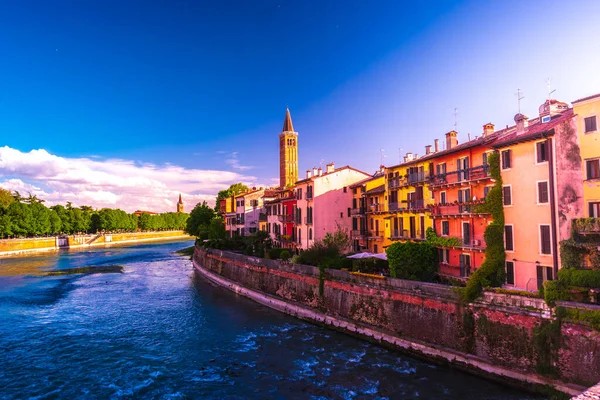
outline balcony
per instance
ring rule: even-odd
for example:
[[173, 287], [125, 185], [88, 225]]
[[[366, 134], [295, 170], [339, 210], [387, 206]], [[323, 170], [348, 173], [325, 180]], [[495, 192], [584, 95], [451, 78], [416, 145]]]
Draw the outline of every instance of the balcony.
[[388, 188], [391, 189], [396, 189], [407, 185], [407, 180], [403, 178], [395, 178], [388, 181]]
[[366, 230], [352, 230], [351, 232], [351, 236], [353, 239], [357, 239], [366, 238], [368, 235], [368, 231]]
[[376, 204], [372, 204], [368, 205], [367, 210], [368, 214], [370, 212], [382, 212], [386, 211], [385, 208], [385, 203], [374, 203]]
[[436, 175], [429, 177], [428, 178], [429, 183], [432, 188], [437, 188], [453, 186], [459, 186], [471, 182], [490, 178], [489, 164], [479, 166], [457, 171], [449, 172], [444, 174]]
[[572, 223], [573, 231], [581, 235], [600, 235], [600, 218], [580, 218], [578, 219], [574, 219]]
[[423, 198], [418, 200], [411, 200], [407, 202], [409, 211], [410, 210], [421, 210], [425, 209], [424, 202]]
[[368, 240], [383, 240], [384, 236], [384, 231], [379, 231], [373, 230], [368, 232]]
[[483, 216], [488, 215], [488, 213], [482, 212], [477, 212], [477, 206], [483, 203], [483, 201], [474, 201], [476, 202], [460, 203], [449, 203], [442, 205], [436, 205], [431, 208], [431, 214], [432, 218], [451, 217], [460, 217], [477, 215], [478, 216]]
[[279, 222], [286, 223], [294, 222], [294, 216], [290, 215], [278, 215], [278, 218]]
[[313, 193], [309, 192], [307, 192], [306, 195], [306, 200], [313, 200]]
[[365, 215], [366, 213], [366, 209], [365, 207], [361, 207], [359, 208], [352, 208], [351, 211], [351, 215], [354, 216]]
[[424, 172], [415, 172], [417, 173], [412, 173], [408, 174], [408, 178], [407, 178], [409, 186], [410, 185], [412, 185], [420, 183], [424, 183], [426, 179]]
[[259, 218], [257, 219], [261, 222], [267, 222], [267, 214], [263, 213], [261, 213], [260, 215], [259, 213]]

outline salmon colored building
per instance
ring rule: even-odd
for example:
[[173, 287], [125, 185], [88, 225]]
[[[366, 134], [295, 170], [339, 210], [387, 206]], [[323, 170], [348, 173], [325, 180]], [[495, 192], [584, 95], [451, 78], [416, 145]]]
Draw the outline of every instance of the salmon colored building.
[[576, 116], [577, 131], [580, 144], [584, 184], [583, 185], [584, 209], [584, 217], [600, 218], [600, 94], [591, 96], [580, 99], [573, 102], [573, 109]]
[[279, 190], [275, 199], [265, 202], [265, 212], [267, 221], [266, 226], [266, 230], [270, 235], [275, 247], [296, 249], [295, 236], [295, 222], [294, 213], [296, 206], [296, 197], [293, 189]]
[[538, 118], [529, 119], [520, 113], [515, 116], [516, 127], [508, 134], [492, 145], [500, 154], [500, 168], [503, 186], [503, 199], [505, 222], [506, 286], [531, 291], [539, 290], [544, 281], [555, 279], [560, 265], [560, 241], [571, 238], [571, 220], [583, 215], [583, 198], [582, 165], [575, 120], [573, 112], [566, 103], [549, 100], [540, 106]]

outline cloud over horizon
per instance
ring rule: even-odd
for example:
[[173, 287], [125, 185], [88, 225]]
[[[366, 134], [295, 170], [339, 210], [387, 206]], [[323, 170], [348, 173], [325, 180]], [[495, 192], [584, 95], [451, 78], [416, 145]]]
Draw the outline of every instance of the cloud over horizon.
[[71, 158], [56, 156], [43, 149], [32, 150], [25, 152], [5, 146], [0, 148], [0, 186], [11, 191], [16, 190], [25, 195], [29, 192], [45, 200], [47, 205], [64, 204], [69, 201], [76, 206], [87, 205], [97, 208], [109, 207], [122, 209], [128, 212], [143, 210], [158, 212], [175, 211], [179, 194], [181, 192], [187, 213], [199, 202], [206, 200], [210, 205], [214, 205], [214, 200], [218, 191], [228, 188], [232, 183], [242, 182], [248, 185], [257, 185], [255, 177], [230, 171], [190, 169], [170, 164], [158, 165], [121, 159], [83, 158]]

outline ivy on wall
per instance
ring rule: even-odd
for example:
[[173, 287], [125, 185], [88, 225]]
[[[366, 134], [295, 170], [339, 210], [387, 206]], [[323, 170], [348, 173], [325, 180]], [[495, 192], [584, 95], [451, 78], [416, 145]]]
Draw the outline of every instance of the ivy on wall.
[[432, 228], [427, 228], [426, 233], [426, 242], [434, 247], [454, 247], [461, 246], [463, 242], [460, 238], [456, 237], [442, 237], [438, 236]]
[[436, 249], [426, 242], [422, 243], [406, 242], [407, 243], [396, 242], [389, 246], [386, 251], [391, 277], [396, 278], [423, 281], [432, 281], [437, 272], [438, 255]]
[[484, 235], [484, 239], [486, 243], [485, 260], [482, 264], [470, 277], [465, 288], [461, 289], [461, 299], [466, 302], [472, 302], [481, 295], [484, 287], [498, 287], [503, 285], [505, 281], [505, 261], [506, 257], [504, 245], [504, 217], [502, 193], [502, 180], [500, 170], [500, 158], [498, 152], [494, 152], [488, 158], [491, 177], [495, 180], [495, 184], [489, 192], [484, 204], [477, 206], [476, 212], [481, 212], [490, 213], [494, 221], [487, 226]]

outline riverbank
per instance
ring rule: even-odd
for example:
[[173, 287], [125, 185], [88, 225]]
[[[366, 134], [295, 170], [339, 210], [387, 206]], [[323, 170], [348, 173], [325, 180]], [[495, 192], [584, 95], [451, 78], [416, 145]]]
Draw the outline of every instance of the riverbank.
[[26, 256], [38, 253], [54, 252], [60, 250], [83, 249], [95, 247], [104, 247], [122, 245], [127, 245], [139, 243], [186, 240], [194, 238], [181, 231], [160, 231], [158, 232], [138, 232], [111, 234], [79, 235], [75, 235], [58, 237], [23, 239], [12, 239], [0, 240], [0, 258]]
[[[586, 324], [561, 323], [557, 326], [543, 300], [510, 295], [488, 294], [475, 304], [461, 304], [451, 288], [439, 285], [393, 279], [383, 281], [350, 275], [341, 271], [328, 271], [324, 281], [320, 282], [317, 268], [283, 263], [214, 250], [208, 251], [197, 248], [193, 260], [195, 269], [204, 277], [212, 282], [270, 307], [305, 320], [321, 324], [434, 362], [450, 364], [465, 371], [531, 391], [549, 394], [555, 391], [571, 396], [577, 395], [599, 380], [600, 358], [595, 356], [599, 345], [599, 334]], [[550, 347], [556, 340], [562, 345], [557, 352]], [[553, 337], [548, 326], [557, 327], [557, 337]], [[548, 335], [544, 340], [540, 340], [540, 335]]]

